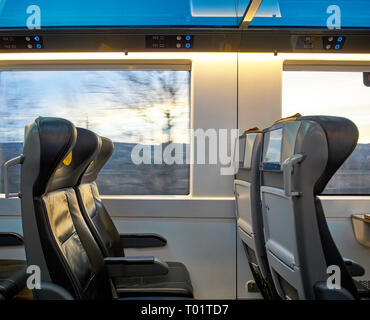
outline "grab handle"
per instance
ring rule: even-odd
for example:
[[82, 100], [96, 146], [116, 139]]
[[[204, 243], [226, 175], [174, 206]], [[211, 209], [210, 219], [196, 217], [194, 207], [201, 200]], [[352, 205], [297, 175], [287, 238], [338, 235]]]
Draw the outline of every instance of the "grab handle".
[[290, 157], [284, 161], [282, 166], [283, 170], [284, 186], [284, 190], [285, 196], [289, 197], [294, 196], [298, 196], [301, 194], [300, 193], [296, 191], [292, 191], [292, 182], [291, 177], [293, 170], [294, 165], [301, 162], [304, 158], [304, 154], [295, 154]]
[[9, 174], [8, 173], [10, 168], [23, 163], [24, 157], [25, 156], [21, 155], [17, 157], [16, 157], [5, 162], [3, 166], [4, 166], [4, 189], [5, 197], [8, 198], [13, 198], [20, 197], [20, 193], [9, 193], [9, 183], [8, 178]]

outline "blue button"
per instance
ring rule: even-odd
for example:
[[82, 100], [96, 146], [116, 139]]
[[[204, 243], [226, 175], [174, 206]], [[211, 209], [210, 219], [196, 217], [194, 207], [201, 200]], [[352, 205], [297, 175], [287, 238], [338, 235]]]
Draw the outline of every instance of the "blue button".
[[36, 44], [36, 47], [39, 49], [43, 48], [42, 47], [42, 45], [40, 44]]
[[339, 50], [341, 48], [339, 44], [336, 44], [334, 48], [336, 49], [334, 50]]
[[190, 41], [191, 40], [191, 36], [187, 35], [186, 38], [187, 41]]
[[338, 37], [337, 42], [342, 42], [343, 41], [343, 37], [339, 36], [341, 37]]
[[190, 48], [191, 47], [190, 43], [186, 43], [185, 46], [186, 48]]
[[34, 39], [36, 41], [40, 41], [40, 40], [39, 36], [35, 36]]

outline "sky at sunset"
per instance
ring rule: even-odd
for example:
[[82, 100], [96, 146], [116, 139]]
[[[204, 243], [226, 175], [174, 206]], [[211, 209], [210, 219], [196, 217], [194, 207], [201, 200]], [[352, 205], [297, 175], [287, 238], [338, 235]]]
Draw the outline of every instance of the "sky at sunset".
[[[124, 71], [5, 71], [0, 73], [0, 143], [7, 142], [23, 142], [24, 125], [32, 122], [39, 116], [49, 116], [65, 118], [71, 121], [77, 126], [86, 127], [117, 142], [153, 144], [158, 144], [166, 141], [167, 135], [164, 130], [168, 123], [165, 115], [169, 110], [172, 121], [171, 135], [174, 142], [183, 143], [188, 142], [189, 115], [190, 111], [189, 100], [190, 75], [188, 71]], [[174, 94], [169, 93], [173, 90]]]
[[340, 116], [348, 118], [356, 124], [360, 132], [359, 143], [370, 143], [370, 87], [366, 87], [363, 83], [363, 72], [324, 72], [292, 71], [285, 71], [283, 74], [283, 87], [282, 110], [283, 118], [298, 113], [305, 115], [325, 115]]

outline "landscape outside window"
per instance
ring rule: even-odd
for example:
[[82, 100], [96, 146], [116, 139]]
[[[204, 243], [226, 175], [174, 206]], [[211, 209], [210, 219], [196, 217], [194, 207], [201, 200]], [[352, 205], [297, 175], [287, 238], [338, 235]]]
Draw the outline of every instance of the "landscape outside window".
[[325, 189], [324, 194], [370, 194], [370, 87], [366, 87], [363, 83], [363, 72], [350, 72], [292, 71], [285, 71], [283, 74], [283, 105], [282, 109], [283, 117], [289, 116], [298, 112], [303, 115], [323, 115], [340, 116], [345, 117], [353, 121], [357, 126], [359, 130], [359, 139], [357, 147], [351, 155], [333, 177]]
[[[186, 162], [189, 141], [188, 132], [190, 120], [189, 94], [190, 90], [190, 72], [174, 70], [86, 70], [84, 71], [4, 71], [0, 73], [0, 164], [22, 153], [25, 125], [31, 123], [39, 116], [59, 117], [68, 119], [77, 126], [87, 128], [103, 136], [110, 138], [114, 143], [114, 153], [99, 175], [98, 183], [102, 195], [189, 195], [189, 186], [190, 166]], [[152, 147], [160, 145], [164, 148], [170, 143], [179, 144], [183, 150], [184, 164], [133, 164], [131, 160], [131, 150], [138, 144], [150, 145]], [[19, 168], [11, 168], [10, 173], [10, 192], [19, 191]], [[1, 177], [3, 181], [3, 166], [1, 166]], [[1, 183], [1, 192], [3, 192], [3, 183]]]

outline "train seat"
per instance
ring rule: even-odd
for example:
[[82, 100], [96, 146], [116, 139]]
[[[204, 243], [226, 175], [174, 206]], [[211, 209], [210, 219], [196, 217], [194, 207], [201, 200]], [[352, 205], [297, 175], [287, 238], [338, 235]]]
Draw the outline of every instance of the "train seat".
[[[96, 182], [97, 177], [100, 171], [111, 156], [113, 152], [114, 146], [111, 140], [101, 136], [101, 146], [95, 157], [81, 177], [79, 185], [75, 189], [82, 213], [89, 228], [105, 257], [121, 257], [125, 256], [125, 248], [129, 240], [129, 235], [120, 235], [114, 224], [101, 199]], [[177, 262], [166, 262], [168, 266], [168, 274], [160, 276], [128, 277], [115, 279], [116, 290], [120, 296], [133, 294], [140, 295], [154, 294], [161, 295], [177, 295], [187, 297], [193, 297], [193, 290], [189, 273], [184, 264]], [[89, 143], [81, 137], [77, 142], [72, 152], [77, 157], [80, 149], [80, 142], [84, 144]], [[82, 135], [87, 131], [77, 127], [77, 135]], [[147, 242], [151, 236], [143, 234], [142, 239]], [[140, 242], [140, 235], [135, 235], [135, 242]]]
[[[322, 193], [331, 178], [356, 147], [358, 136], [357, 127], [349, 120], [344, 118], [327, 116], [311, 116], [303, 117], [299, 116], [280, 120], [264, 131], [263, 152], [261, 164], [261, 190], [263, 217], [265, 229], [266, 247], [268, 259], [275, 286], [280, 296], [287, 299], [358, 299], [359, 295], [348, 266], [339, 252], [331, 236], [320, 200], [317, 196]], [[330, 273], [330, 267], [334, 266], [340, 270], [340, 288], [334, 287], [329, 290], [327, 283]]]
[[[90, 131], [84, 129], [84, 134], [77, 135], [77, 130], [70, 121], [58, 118], [40, 117], [27, 130], [23, 151], [23, 160], [21, 168], [21, 188], [22, 196], [21, 201], [26, 253], [30, 264], [39, 266], [42, 277], [42, 282], [48, 285], [34, 290], [34, 294], [37, 299], [50, 299], [51, 294], [54, 298], [63, 299], [70, 297], [83, 300], [109, 300], [119, 298], [113, 283], [115, 278], [126, 277], [136, 277], [144, 275], [153, 276], [160, 276], [169, 273], [167, 264], [153, 257], [108, 257], [104, 258], [99, 247], [85, 222], [80, 209], [74, 187], [98, 151], [101, 143], [100, 138]], [[80, 144], [84, 147], [77, 153], [71, 153], [78, 139], [85, 139], [90, 142]], [[136, 297], [134, 292], [131, 296]]]
[[259, 165], [262, 152], [262, 131], [257, 128], [251, 128], [238, 138], [239, 148], [239, 160], [238, 171], [235, 176], [234, 184], [236, 204], [238, 230], [244, 246], [253, 277], [263, 297], [269, 300], [278, 298], [269, 269], [265, 247], [265, 242], [263, 232], [263, 225], [259, 182], [260, 176], [260, 172]]

